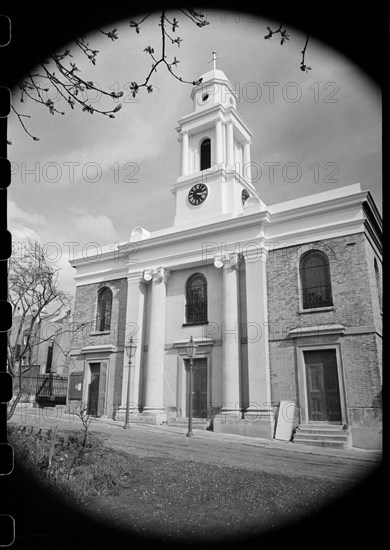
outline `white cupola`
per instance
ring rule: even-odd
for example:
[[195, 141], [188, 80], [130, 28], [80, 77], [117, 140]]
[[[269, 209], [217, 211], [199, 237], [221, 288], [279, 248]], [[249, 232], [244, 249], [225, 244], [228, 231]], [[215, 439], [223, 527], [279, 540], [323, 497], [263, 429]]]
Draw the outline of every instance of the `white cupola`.
[[251, 163], [250, 150], [252, 131], [236, 110], [236, 94], [232, 85], [223, 71], [216, 68], [217, 53], [213, 51], [213, 69], [202, 76], [200, 84], [194, 87], [191, 93], [193, 104], [193, 112], [180, 119], [178, 128], [181, 157], [181, 173], [171, 191], [176, 195], [176, 207], [175, 226], [203, 223], [219, 217], [233, 217], [243, 214], [246, 199], [250, 196], [257, 197], [261, 209], [266, 208], [251, 182]]

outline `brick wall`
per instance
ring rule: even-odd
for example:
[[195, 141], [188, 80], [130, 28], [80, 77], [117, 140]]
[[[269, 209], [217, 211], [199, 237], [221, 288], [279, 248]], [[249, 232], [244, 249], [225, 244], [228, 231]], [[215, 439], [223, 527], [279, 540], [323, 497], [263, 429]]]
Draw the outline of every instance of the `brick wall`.
[[[310, 248], [321, 250], [328, 254], [330, 269], [334, 309], [320, 312], [300, 312], [299, 265], [299, 256], [309, 248], [297, 246], [270, 251], [267, 262], [267, 276], [268, 306], [270, 329], [270, 367], [272, 403], [277, 406], [282, 399], [291, 399], [299, 403], [295, 341], [288, 338], [288, 331], [294, 328], [334, 324], [340, 324], [346, 327], [370, 327], [379, 326], [379, 306], [373, 261], [374, 251], [363, 233], [311, 243]], [[366, 427], [377, 426], [381, 408], [381, 339], [374, 331], [370, 333], [348, 334], [340, 337], [342, 362], [345, 381], [347, 406], [352, 424]]]
[[[104, 344], [111, 344], [122, 348], [125, 338], [127, 290], [127, 279], [119, 279], [77, 287], [76, 292], [74, 320], [75, 327], [72, 350], [80, 352], [83, 347]], [[109, 368], [108, 389], [106, 398], [107, 410], [107, 416], [113, 417], [117, 409], [121, 404], [123, 373], [124, 352], [120, 350], [109, 354]], [[99, 289], [106, 286], [110, 288], [113, 294], [110, 331], [96, 332], [95, 319], [96, 321], [97, 298]], [[84, 371], [85, 360], [93, 358], [97, 362], [107, 359], [107, 351], [91, 355], [83, 354], [74, 356], [72, 370]], [[81, 331], [76, 329], [82, 324], [86, 325]]]
[[270, 342], [270, 375], [272, 392], [271, 393], [272, 404], [276, 406], [283, 400], [291, 400], [297, 403], [299, 402], [297, 382], [295, 343], [291, 340], [279, 340], [281, 341]]
[[376, 408], [381, 407], [381, 378], [376, 335], [374, 334], [362, 334], [351, 336], [344, 336], [342, 339], [342, 347], [343, 367], [346, 385], [347, 402], [349, 407], [354, 408], [368, 408], [372, 407]]
[[347, 327], [369, 325], [374, 325], [374, 318], [370, 285], [370, 276], [366, 256], [366, 248], [363, 233], [311, 243], [310, 247], [324, 251], [328, 255], [332, 287], [334, 310], [321, 312], [300, 313], [299, 284], [299, 262], [300, 252], [304, 247], [297, 246], [269, 251], [267, 263], [267, 282], [270, 331], [278, 333], [288, 332], [291, 328], [339, 323]]
[[[73, 345], [74, 349], [90, 345], [104, 344], [123, 345], [125, 335], [126, 313], [127, 287], [127, 279], [118, 279], [102, 283], [98, 283], [80, 286], [76, 287], [75, 310], [74, 315], [75, 333]], [[113, 298], [111, 316], [111, 330], [107, 333], [96, 333], [95, 326], [97, 301], [97, 297], [99, 289], [108, 286], [113, 294]], [[80, 332], [76, 328], [83, 323], [87, 324]]]
[[[372, 245], [370, 241], [366, 238], [365, 241], [366, 254], [367, 266], [369, 275], [370, 289], [372, 300], [373, 314], [375, 326], [381, 330], [382, 330], [382, 318], [381, 309], [382, 311], [381, 296], [382, 290], [378, 288], [378, 284], [381, 288], [383, 284], [382, 267], [382, 262]], [[377, 281], [377, 274], [375, 271], [375, 263], [376, 263], [378, 270], [379, 281]]]

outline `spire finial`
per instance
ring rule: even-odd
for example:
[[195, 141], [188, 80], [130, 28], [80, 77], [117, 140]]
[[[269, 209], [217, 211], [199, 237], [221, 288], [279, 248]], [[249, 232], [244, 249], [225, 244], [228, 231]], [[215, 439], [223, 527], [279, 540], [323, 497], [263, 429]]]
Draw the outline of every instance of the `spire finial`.
[[216, 61], [222, 57], [220, 56], [217, 57], [217, 53], [216, 51], [212, 51], [212, 59], [207, 63], [213, 63], [213, 70], [216, 70]]

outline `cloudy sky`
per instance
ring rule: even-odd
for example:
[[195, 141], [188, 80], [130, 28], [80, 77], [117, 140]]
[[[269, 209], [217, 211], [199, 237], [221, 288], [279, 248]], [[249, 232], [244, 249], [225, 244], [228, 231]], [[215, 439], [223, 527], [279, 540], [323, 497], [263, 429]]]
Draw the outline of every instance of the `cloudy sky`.
[[[46, 250], [63, 267], [62, 284], [68, 292], [74, 289], [73, 272], [68, 263], [70, 249], [79, 254], [90, 243], [104, 245], [127, 240], [133, 228], [139, 225], [150, 231], [172, 226], [175, 204], [170, 189], [179, 174], [179, 148], [176, 129], [178, 119], [192, 111], [191, 86], [180, 83], [161, 68], [151, 80], [156, 91], [150, 94], [143, 90], [135, 100], [130, 97], [129, 84], [133, 81], [141, 82], [149, 71], [150, 61], [143, 48], [152, 45], [158, 55], [161, 46], [157, 15], [142, 24], [139, 35], [124, 21], [116, 23], [119, 39], [113, 42], [97, 31], [88, 37], [92, 47], [99, 50], [96, 67], [92, 65], [70, 44], [73, 60], [82, 70], [81, 77], [113, 91], [123, 90], [122, 107], [115, 119], [69, 110], [51, 91], [49, 95], [66, 115], [52, 115], [41, 106], [30, 102], [20, 103], [16, 91], [13, 102], [18, 111], [32, 116], [25, 120], [31, 133], [41, 139], [33, 142], [23, 131], [15, 116], [9, 120], [9, 157], [12, 163], [13, 177], [9, 192], [8, 218], [14, 241], [28, 237], [37, 239], [43, 244], [57, 243]], [[252, 139], [252, 175], [255, 186], [266, 204], [273, 204], [306, 195], [360, 182], [363, 189], [369, 189], [381, 211], [381, 101], [379, 89], [359, 68], [338, 52], [313, 39], [309, 43], [305, 61], [313, 69], [305, 74], [299, 68], [305, 37], [298, 29], [290, 28], [290, 41], [282, 47], [276, 36], [264, 41], [267, 25], [276, 28], [279, 22], [226, 12], [206, 12], [206, 17], [210, 24], [200, 30], [183, 15], [171, 14], [179, 19], [179, 28], [175, 34], [183, 39], [180, 47], [168, 45], [168, 61], [176, 56], [180, 61], [176, 72], [186, 80], [195, 80], [210, 69], [211, 50], [216, 50], [221, 57], [217, 66], [224, 71], [238, 94], [237, 109], [255, 133]], [[110, 109], [116, 104], [92, 93], [89, 98], [98, 109]], [[286, 163], [296, 163], [301, 173], [298, 180], [293, 169], [284, 170]], [[273, 178], [268, 163], [275, 163]]]

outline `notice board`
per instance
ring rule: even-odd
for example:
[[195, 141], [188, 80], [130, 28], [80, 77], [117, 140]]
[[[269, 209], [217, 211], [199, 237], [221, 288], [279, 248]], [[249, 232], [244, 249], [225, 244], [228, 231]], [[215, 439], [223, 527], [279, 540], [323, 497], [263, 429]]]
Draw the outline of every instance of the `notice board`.
[[281, 401], [280, 404], [275, 435], [275, 439], [286, 441], [290, 441], [292, 434], [294, 420], [295, 414], [295, 401]]

